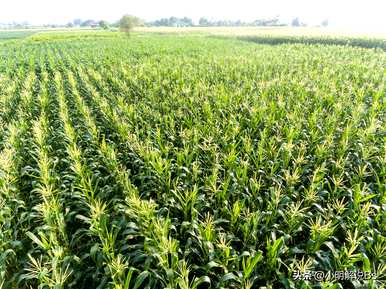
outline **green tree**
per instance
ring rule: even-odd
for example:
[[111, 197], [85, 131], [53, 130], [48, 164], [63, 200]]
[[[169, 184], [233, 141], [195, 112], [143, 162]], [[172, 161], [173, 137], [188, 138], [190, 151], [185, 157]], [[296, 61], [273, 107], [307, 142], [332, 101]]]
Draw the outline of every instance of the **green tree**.
[[202, 26], [206, 27], [207, 26], [211, 26], [211, 25], [210, 21], [206, 18], [205, 17], [201, 17], [199, 20], [199, 25]]
[[329, 25], [329, 21], [330, 20], [326, 19], [322, 21], [321, 24], [322, 27], [327, 27]]
[[82, 22], [82, 20], [80, 19], [74, 19], [73, 24], [74, 22], [74, 26], [80, 26]]
[[291, 25], [295, 27], [297, 27], [301, 26], [301, 25], [300, 21], [298, 17], [297, 17], [293, 19]]
[[107, 30], [109, 27], [110, 26], [108, 22], [104, 20], [100, 20], [102, 21], [98, 21], [100, 22], [98, 23], [101, 28]]
[[119, 27], [121, 31], [127, 33], [125, 34], [130, 35], [130, 33], [134, 27], [135, 27], [143, 25], [143, 21], [139, 18], [135, 16], [129, 15], [125, 15], [120, 19], [119, 23]]

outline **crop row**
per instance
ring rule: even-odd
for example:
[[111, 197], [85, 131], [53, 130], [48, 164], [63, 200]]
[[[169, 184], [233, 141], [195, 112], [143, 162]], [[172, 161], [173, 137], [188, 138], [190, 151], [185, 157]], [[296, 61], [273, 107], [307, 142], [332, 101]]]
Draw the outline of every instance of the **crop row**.
[[[385, 202], [386, 151], [385, 140], [385, 55], [380, 51], [346, 47], [291, 45], [277, 46], [259, 45], [231, 39], [209, 39], [199, 36], [180, 36], [179, 41], [167, 36], [139, 35], [128, 40], [117, 36], [73, 40], [64, 36], [49, 38], [45, 34], [44, 38], [2, 45], [0, 55], [8, 61], [0, 63], [0, 149], [0, 288], [260, 288], [363, 288], [382, 288], [386, 272]], [[297, 271], [334, 271], [361, 270], [374, 273], [376, 277], [367, 281], [353, 280], [296, 281], [291, 276]]]

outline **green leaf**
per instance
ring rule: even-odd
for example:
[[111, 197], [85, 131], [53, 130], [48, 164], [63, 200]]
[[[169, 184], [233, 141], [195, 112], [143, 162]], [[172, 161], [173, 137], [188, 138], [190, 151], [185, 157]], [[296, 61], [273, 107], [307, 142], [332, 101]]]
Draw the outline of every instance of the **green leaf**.
[[222, 276], [222, 277], [220, 281], [223, 283], [224, 283], [231, 280], [238, 282], [240, 282], [239, 278], [237, 276], [230, 272], [231, 273], [228, 273]]
[[125, 289], [129, 289], [130, 284], [133, 273], [135, 270], [135, 268], [131, 267], [130, 268], [128, 273], [127, 273], [125, 281], [124, 286], [123, 288]]
[[208, 283], [210, 286], [211, 282], [211, 281], [209, 277], [207, 276], [203, 276], [199, 278], [194, 280], [193, 285], [192, 287], [195, 288], [204, 283]]
[[148, 271], [144, 271], [140, 273], [136, 279], [135, 285], [134, 285], [133, 289], [138, 289], [142, 284], [145, 280], [147, 278], [151, 275], [150, 274]]

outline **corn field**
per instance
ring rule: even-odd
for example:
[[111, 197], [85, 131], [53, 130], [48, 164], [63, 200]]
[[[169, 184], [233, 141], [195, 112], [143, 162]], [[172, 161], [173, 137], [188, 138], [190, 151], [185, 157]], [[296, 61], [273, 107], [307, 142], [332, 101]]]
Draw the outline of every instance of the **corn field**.
[[[24, 39], [0, 43], [0, 288], [104, 288], [119, 289], [166, 288], [170, 289], [251, 288], [386, 288], [386, 53], [381, 49], [296, 43], [276, 45], [259, 44], [234, 38], [217, 38], [200, 35], [177, 35], [138, 33], [129, 38], [116, 33], [39, 33]], [[294, 273], [308, 271], [361, 271], [371, 273], [373, 278], [336, 280], [333, 276], [319, 280], [295, 280]]]

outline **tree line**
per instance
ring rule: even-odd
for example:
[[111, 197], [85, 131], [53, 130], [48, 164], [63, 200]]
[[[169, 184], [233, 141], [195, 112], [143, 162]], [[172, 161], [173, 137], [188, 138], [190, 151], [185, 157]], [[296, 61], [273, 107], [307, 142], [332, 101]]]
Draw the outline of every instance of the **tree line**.
[[[212, 20], [205, 17], [201, 17], [196, 25], [191, 18], [186, 17], [180, 18], [172, 16], [168, 18], [163, 18], [153, 21], [148, 22], [144, 22], [144, 26], [158, 26], [181, 27], [205, 27], [228, 26], [290, 26], [307, 26], [307, 24], [298, 17], [292, 19], [291, 23], [285, 23], [281, 22], [279, 18], [275, 17], [266, 19], [257, 19], [253, 21], [231, 20]], [[324, 19], [320, 24], [320, 26], [328, 26], [328, 19]]]
[[198, 24], [195, 24], [191, 18], [185, 17], [181, 18], [175, 17], [168, 18], [164, 18], [157, 20], [144, 23], [148, 26], [159, 26], [182, 27], [192, 27], [196, 26], [203, 27], [229, 26], [284, 26], [285, 24], [280, 23], [278, 18], [266, 19], [262, 19], [256, 20], [252, 22], [247, 22], [239, 20], [213, 20], [203, 17], [199, 18]]
[[[109, 22], [105, 20], [99, 20], [89, 19], [85, 20], [79, 19], [75, 19], [64, 25], [56, 24], [48, 24], [40, 26], [42, 27], [50, 27], [54, 28], [61, 27], [65, 27], [69, 28], [76, 27], [86, 27], [106, 29], [115, 28], [119, 28], [122, 30], [130, 30], [134, 27], [140, 26], [157, 27], [221, 27], [258, 26], [308, 26], [299, 17], [293, 18], [290, 23], [284, 23], [280, 21], [278, 17], [275, 17], [267, 19], [257, 19], [253, 21], [231, 20], [217, 20], [209, 19], [202, 16], [196, 24], [190, 17], [181, 17], [181, 18], [173, 16], [168, 18], [163, 18], [152, 21], [144, 21], [144, 20], [132, 15], [124, 15], [120, 20], [113, 22]], [[8, 29], [16, 29], [21, 28], [25, 29], [34, 27], [27, 22], [17, 23], [14, 22], [9, 24], [0, 24], [0, 27]], [[324, 27], [329, 26], [328, 19], [324, 19], [319, 25]]]
[[[258, 19], [249, 22], [240, 20], [212, 20], [202, 16], [196, 24], [190, 17], [181, 17], [181, 18], [173, 16], [168, 18], [163, 18], [152, 21], [145, 21], [133, 15], [124, 15], [120, 20], [112, 23], [102, 20], [98, 21], [92, 20], [88, 20], [84, 21], [77, 19], [67, 25], [69, 27], [98, 27], [106, 29], [113, 27], [122, 27], [122, 20], [128, 26], [168, 27], [221, 27], [262, 26], [308, 26], [299, 17], [293, 18], [291, 23], [284, 23], [280, 21], [278, 17], [276, 17], [265, 19]], [[319, 25], [324, 27], [328, 26], [328, 19], [324, 19]]]

